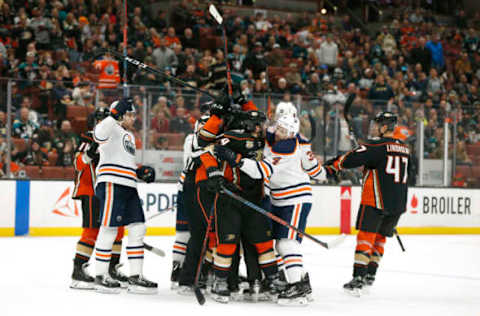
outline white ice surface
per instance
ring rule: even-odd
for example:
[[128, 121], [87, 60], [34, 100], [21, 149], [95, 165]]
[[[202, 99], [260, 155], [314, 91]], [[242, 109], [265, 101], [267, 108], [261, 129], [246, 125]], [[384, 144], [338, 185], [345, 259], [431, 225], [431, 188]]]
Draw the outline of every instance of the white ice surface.
[[[342, 284], [350, 280], [355, 242], [354, 236], [350, 236], [338, 248], [326, 250], [307, 240], [303, 244], [305, 265], [310, 272], [315, 301], [306, 307], [281, 307], [271, 303], [232, 302], [226, 305], [220, 304], [208, 299], [204, 306], [199, 306], [194, 297], [180, 296], [169, 290], [171, 262], [170, 256], [173, 237], [146, 237], [147, 242], [166, 251], [168, 257], [162, 258], [147, 252], [145, 263], [145, 276], [159, 283], [159, 295], [142, 296], [123, 293], [116, 295], [99, 294], [91, 291], [79, 291], [69, 289], [73, 255], [77, 238], [67, 237], [32, 237], [0, 238], [0, 247], [4, 254], [0, 260], [2, 275], [0, 282], [0, 316], [18, 316], [47, 315], [51, 316], [96, 315], [134, 316], [155, 315], [169, 316], [184, 315], [240, 315], [244, 316], [265, 315], [402, 315], [406, 316], [423, 315], [480, 315], [480, 236], [420, 236], [404, 235], [403, 240], [408, 251], [402, 253], [394, 239], [389, 239], [386, 246], [385, 253], [376, 281], [369, 294], [359, 298], [349, 296], [342, 291]], [[323, 240], [330, 240], [336, 236], [317, 236]], [[125, 263], [124, 272], [128, 272], [128, 260], [122, 259]]]

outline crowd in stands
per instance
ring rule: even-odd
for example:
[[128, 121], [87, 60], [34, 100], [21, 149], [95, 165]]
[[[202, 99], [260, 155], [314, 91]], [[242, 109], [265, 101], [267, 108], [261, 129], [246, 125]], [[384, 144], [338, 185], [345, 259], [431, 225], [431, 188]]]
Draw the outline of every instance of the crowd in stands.
[[[148, 6], [155, 1], [133, 1], [129, 3], [128, 30], [128, 54], [197, 87], [204, 89], [222, 89], [225, 84], [225, 59], [231, 64], [234, 82], [239, 86], [242, 93], [255, 100], [269, 94], [273, 104], [280, 102], [293, 102], [299, 107], [303, 131], [308, 134], [312, 123], [316, 124], [317, 135], [314, 147], [319, 154], [326, 147], [342, 152], [351, 148], [346, 135], [348, 128], [342, 119], [335, 123], [336, 109], [340, 114], [348, 94], [356, 93], [352, 109], [355, 132], [362, 139], [368, 138], [370, 118], [381, 108], [398, 113], [406, 139], [414, 139], [417, 121], [423, 121], [425, 128], [425, 158], [442, 158], [444, 119], [456, 121], [457, 161], [468, 164], [480, 163], [467, 149], [480, 141], [480, 14], [469, 15], [460, 8], [449, 17], [440, 17], [423, 8], [400, 7], [387, 17], [379, 31], [360, 29], [348, 15], [293, 13], [285, 12], [239, 16], [232, 8], [223, 11], [229, 46], [228, 56], [223, 56], [221, 32], [209, 19], [199, 1], [185, 0], [167, 11], [160, 11], [153, 17]], [[29, 140], [24, 152], [12, 147], [12, 159], [16, 164], [55, 165], [63, 166], [70, 165], [80, 129], [68, 114], [69, 107], [79, 106], [91, 109], [109, 104], [108, 94], [96, 88], [89, 69], [103, 47], [122, 51], [122, 24], [123, 2], [119, 0], [20, 0], [2, 0], [0, 4], [0, 76], [18, 79], [12, 87], [12, 104], [15, 117], [12, 127], [12, 136]], [[205, 98], [186, 89], [179, 89], [160, 76], [130, 67], [127, 72], [128, 82], [157, 89], [149, 105], [138, 93], [135, 100], [140, 114], [147, 105], [147, 117], [139, 114], [136, 126], [140, 135], [143, 125], [147, 126], [147, 148], [172, 149], [166, 134], [189, 133], [200, 114], [199, 106]], [[0, 112], [0, 153], [5, 157], [6, 111], [6, 84], [2, 81]], [[337, 144], [332, 144], [337, 129], [340, 136]], [[36, 91], [32, 96], [24, 91]], [[118, 73], [123, 74], [122, 62]]]

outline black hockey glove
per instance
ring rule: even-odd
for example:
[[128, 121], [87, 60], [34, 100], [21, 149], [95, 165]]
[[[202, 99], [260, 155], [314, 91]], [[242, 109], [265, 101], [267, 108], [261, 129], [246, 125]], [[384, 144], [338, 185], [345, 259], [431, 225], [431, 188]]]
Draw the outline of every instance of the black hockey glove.
[[149, 166], [142, 166], [138, 168], [137, 167], [136, 173], [137, 177], [142, 180], [146, 182], [146, 183], [150, 183], [155, 181], [155, 169]]
[[211, 115], [215, 115], [219, 117], [223, 117], [225, 114], [229, 113], [230, 108], [230, 104], [213, 103], [210, 108], [210, 113]]
[[117, 120], [121, 118], [126, 112], [135, 110], [134, 109], [134, 102], [132, 98], [128, 97], [129, 98], [123, 98], [119, 100], [115, 107], [113, 107], [110, 111], [112, 117]]
[[94, 161], [98, 161], [99, 157], [99, 153], [97, 151], [99, 144], [95, 142], [89, 143], [87, 151], [85, 153], [89, 159], [93, 160]]
[[239, 105], [242, 106], [248, 102], [244, 96], [244, 95], [241, 94], [234, 99], [234, 103]]
[[221, 192], [223, 186], [225, 182], [225, 180], [223, 176], [221, 171], [216, 167], [211, 167], [207, 169], [207, 173], [208, 179], [206, 180], [207, 182], [207, 188], [209, 192], [216, 193]]
[[324, 170], [326, 171], [326, 175], [327, 179], [332, 180], [336, 182], [338, 182], [338, 179], [337, 170], [330, 165], [326, 166], [327, 165], [323, 165]]
[[215, 155], [218, 159], [222, 161], [226, 161], [232, 168], [240, 167], [243, 163], [241, 159], [242, 158], [241, 154], [237, 154], [232, 150], [228, 148], [218, 144], [217, 143], [214, 147], [214, 151]]

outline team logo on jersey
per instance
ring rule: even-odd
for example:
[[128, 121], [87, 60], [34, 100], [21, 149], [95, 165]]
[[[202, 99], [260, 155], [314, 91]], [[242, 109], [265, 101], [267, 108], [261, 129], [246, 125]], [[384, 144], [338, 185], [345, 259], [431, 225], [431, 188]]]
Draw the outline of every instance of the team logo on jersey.
[[115, 67], [111, 64], [110, 64], [106, 66], [105, 69], [105, 73], [108, 75], [114, 75], [115, 71]]
[[123, 137], [123, 145], [126, 151], [131, 154], [134, 155], [135, 155], [135, 145], [130, 134], [125, 134]]
[[245, 145], [246, 149], [250, 149], [254, 148], [254, 142], [249, 140], [247, 140]]

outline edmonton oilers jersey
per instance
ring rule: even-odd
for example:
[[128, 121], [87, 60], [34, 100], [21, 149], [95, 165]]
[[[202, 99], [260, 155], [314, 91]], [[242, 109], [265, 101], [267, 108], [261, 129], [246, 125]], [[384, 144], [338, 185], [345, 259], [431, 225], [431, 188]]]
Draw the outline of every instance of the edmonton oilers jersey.
[[94, 140], [100, 144], [98, 149], [100, 154], [100, 159], [96, 170], [97, 176], [97, 184], [101, 182], [109, 182], [132, 187], [137, 187], [137, 182], [135, 156], [136, 147], [135, 146], [135, 138], [132, 132], [126, 130], [112, 117], [107, 117], [96, 126], [94, 130]]

